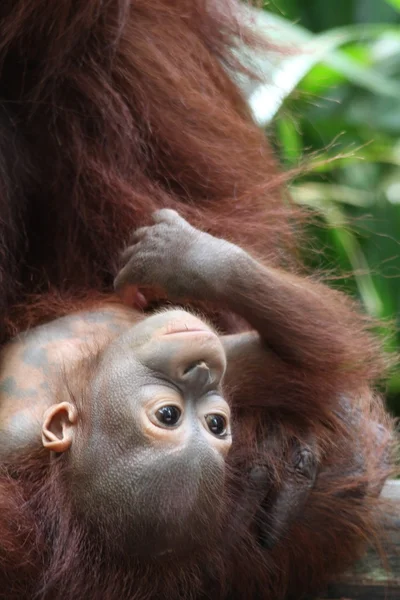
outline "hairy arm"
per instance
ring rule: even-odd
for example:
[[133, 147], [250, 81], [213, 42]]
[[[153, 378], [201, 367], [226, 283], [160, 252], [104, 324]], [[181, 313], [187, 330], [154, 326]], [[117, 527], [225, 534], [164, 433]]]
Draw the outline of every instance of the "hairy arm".
[[[233, 384], [239, 376], [241, 382], [250, 380], [237, 374], [245, 373], [269, 384], [273, 378], [277, 399], [290, 380], [292, 388], [286, 389], [287, 409], [292, 405], [301, 411], [300, 399], [308, 395], [307, 411], [314, 400], [314, 408], [328, 406], [331, 399], [335, 404], [340, 393], [350, 394], [357, 391], [376, 375], [377, 368], [373, 346], [360, 318], [351, 310], [343, 296], [336, 294], [322, 285], [263, 265], [242, 249], [224, 240], [213, 237], [194, 228], [172, 210], [162, 210], [154, 215], [155, 225], [137, 230], [123, 257], [124, 267], [118, 275], [115, 284], [118, 291], [130, 284], [163, 288], [171, 300], [194, 299], [205, 301], [232, 311], [244, 318], [255, 331], [224, 338], [229, 366], [227, 380]], [[240, 402], [265, 402], [265, 398], [256, 398], [241, 385]], [[358, 334], [359, 344], [354, 343], [354, 333]], [[323, 390], [323, 404], [320, 397]]]

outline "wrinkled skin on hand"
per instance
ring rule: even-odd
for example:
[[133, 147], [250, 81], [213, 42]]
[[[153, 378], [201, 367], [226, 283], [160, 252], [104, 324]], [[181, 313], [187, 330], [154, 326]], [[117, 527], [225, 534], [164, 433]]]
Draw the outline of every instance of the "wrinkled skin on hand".
[[224, 288], [224, 280], [236, 259], [244, 253], [240, 248], [222, 239], [216, 238], [193, 227], [175, 211], [170, 209], [162, 209], [153, 214], [154, 225], [140, 228], [133, 233], [129, 244], [121, 256], [123, 266], [115, 280], [115, 288], [117, 292], [129, 285], [135, 285], [161, 288], [171, 300], [190, 298], [206, 299], [216, 293], [215, 286], [219, 286], [222, 292]]

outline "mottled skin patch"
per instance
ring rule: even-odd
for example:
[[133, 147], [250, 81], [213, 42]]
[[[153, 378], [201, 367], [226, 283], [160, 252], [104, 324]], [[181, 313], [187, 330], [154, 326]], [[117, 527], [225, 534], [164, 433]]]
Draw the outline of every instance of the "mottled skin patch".
[[4, 379], [0, 384], [0, 394], [7, 395], [11, 397], [21, 398], [25, 398], [37, 395], [38, 391], [34, 388], [22, 389], [18, 386], [17, 382], [14, 376], [9, 376]]
[[67, 375], [81, 359], [90, 352], [94, 345], [99, 351], [136, 321], [138, 312], [115, 305], [99, 307], [90, 311], [70, 315], [33, 329], [18, 336], [3, 348], [0, 357], [0, 459], [9, 453], [40, 443], [40, 423], [47, 408], [59, 399], [53, 396], [62, 371]]
[[45, 369], [48, 364], [47, 348], [39, 347], [33, 347], [30, 345], [22, 352], [22, 360], [26, 365], [30, 365], [39, 369]]

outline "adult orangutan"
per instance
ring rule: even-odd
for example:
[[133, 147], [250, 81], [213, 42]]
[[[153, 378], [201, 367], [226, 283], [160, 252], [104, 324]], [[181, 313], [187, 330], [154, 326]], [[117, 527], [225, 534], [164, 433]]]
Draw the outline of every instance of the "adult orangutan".
[[[118, 256], [133, 229], [148, 224], [153, 210], [164, 207], [177, 208], [193, 225], [239, 245], [262, 262], [267, 270], [250, 269], [249, 277], [227, 281], [232, 247], [226, 244], [218, 257], [218, 276], [209, 270], [211, 257], [203, 246], [189, 277], [174, 276], [168, 283], [158, 276], [130, 270], [128, 280], [152, 288], [152, 299], [161, 299], [158, 288], [185, 301], [206, 300], [205, 310], [228, 333], [253, 326], [267, 343], [268, 361], [253, 333], [248, 336], [257, 349], [244, 355], [224, 346], [230, 362], [226, 380], [233, 404], [233, 440], [221, 496], [211, 474], [204, 485], [221, 502], [213, 533], [209, 507], [199, 514], [210, 537], [207, 551], [198, 520], [191, 529], [183, 526], [172, 547], [178, 549], [181, 539], [195, 537], [191, 556], [169, 551], [170, 539], [156, 551], [151, 533], [146, 560], [123, 550], [115, 554], [122, 528], [104, 527], [103, 512], [92, 509], [83, 529], [76, 520], [76, 497], [60, 484], [69, 469], [68, 452], [53, 461], [44, 460], [43, 448], [32, 452], [9, 435], [9, 422], [1, 441], [3, 459], [0, 498], [0, 598], [30, 598], [32, 588], [39, 598], [75, 597], [131, 598], [134, 588], [157, 597], [281, 597], [288, 592], [314, 588], [355, 558], [375, 525], [373, 497], [385, 475], [389, 426], [372, 391], [384, 362], [362, 318], [344, 297], [305, 278], [295, 278], [280, 268], [290, 264], [288, 249], [292, 248], [293, 209], [281, 199], [280, 179], [263, 135], [252, 122], [246, 104], [229, 74], [238, 67], [237, 44], [252, 41], [251, 31], [244, 24], [234, 1], [218, 0], [3, 0], [0, 5], [0, 334], [3, 341], [30, 327], [82, 311], [93, 317], [109, 299]], [[65, 384], [77, 402], [65, 414], [82, 414], [90, 432], [92, 403], [83, 393], [100, 366], [82, 358], [81, 377], [74, 377], [67, 360]], [[60, 380], [45, 376], [43, 394], [50, 385], [46, 401], [58, 399]], [[134, 317], [119, 307], [105, 320], [112, 329], [119, 314], [124, 328]], [[101, 355], [105, 344], [79, 320]], [[6, 377], [1, 392], [14, 397], [20, 393]], [[35, 331], [25, 339], [39, 355], [42, 349]], [[208, 285], [222, 284], [217, 292], [202, 293], [205, 267]], [[58, 320], [42, 334], [60, 336]], [[13, 345], [4, 351], [4, 369], [8, 367]], [[196, 271], [198, 287], [186, 289]], [[10, 459], [9, 452], [15, 442], [18, 458]]]
[[[364, 536], [373, 534], [376, 523], [375, 500], [387, 475], [391, 427], [381, 405], [356, 378], [360, 367], [350, 339], [352, 316], [343, 306], [338, 324], [336, 304], [318, 286], [262, 265], [237, 246], [193, 228], [173, 210], [162, 210], [154, 215], [155, 225], [137, 230], [123, 256], [124, 266], [116, 280], [116, 288], [129, 297], [129, 284], [159, 286], [175, 299], [201, 298], [232, 310], [254, 327], [254, 331], [219, 337], [208, 324], [184, 310], [165, 310], [149, 316], [108, 299], [84, 312], [76, 313], [31, 330], [3, 348], [0, 388], [0, 591], [8, 599], [92, 598], [127, 600], [134, 598], [241, 598], [274, 600], [315, 590], [361, 550]], [[317, 350], [322, 359], [310, 362], [310, 355]]]

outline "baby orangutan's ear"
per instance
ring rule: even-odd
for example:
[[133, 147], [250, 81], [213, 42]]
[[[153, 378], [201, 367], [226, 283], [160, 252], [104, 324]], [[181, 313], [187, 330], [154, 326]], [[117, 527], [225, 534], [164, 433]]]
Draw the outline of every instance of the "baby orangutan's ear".
[[69, 449], [73, 441], [74, 431], [78, 418], [78, 414], [75, 406], [68, 402], [62, 402], [52, 406], [44, 412], [42, 431], [42, 442], [44, 447], [57, 453], [62, 453]]

